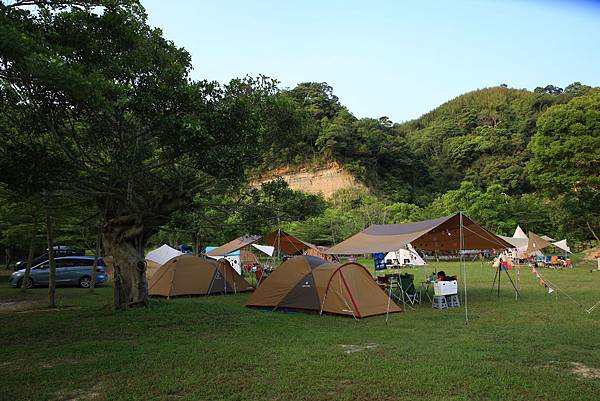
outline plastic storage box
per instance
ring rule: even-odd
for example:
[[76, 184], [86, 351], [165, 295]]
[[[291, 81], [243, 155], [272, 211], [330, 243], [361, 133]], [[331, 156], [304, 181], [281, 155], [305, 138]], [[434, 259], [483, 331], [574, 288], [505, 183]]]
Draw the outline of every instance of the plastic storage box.
[[456, 279], [451, 281], [438, 281], [434, 282], [434, 295], [450, 295], [457, 294], [458, 292], [458, 287]]

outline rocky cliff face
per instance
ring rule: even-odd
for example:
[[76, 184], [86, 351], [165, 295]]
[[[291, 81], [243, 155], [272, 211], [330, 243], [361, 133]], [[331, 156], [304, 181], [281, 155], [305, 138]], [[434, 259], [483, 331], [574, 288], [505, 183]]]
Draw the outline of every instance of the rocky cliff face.
[[292, 171], [288, 169], [281, 169], [270, 172], [257, 179], [252, 182], [252, 186], [257, 186], [264, 182], [271, 180], [277, 177], [281, 177], [287, 182], [291, 189], [314, 194], [322, 194], [327, 200], [339, 189], [355, 187], [365, 188], [365, 185], [360, 182], [355, 178], [351, 174], [336, 163], [332, 163], [323, 167], [305, 168]]

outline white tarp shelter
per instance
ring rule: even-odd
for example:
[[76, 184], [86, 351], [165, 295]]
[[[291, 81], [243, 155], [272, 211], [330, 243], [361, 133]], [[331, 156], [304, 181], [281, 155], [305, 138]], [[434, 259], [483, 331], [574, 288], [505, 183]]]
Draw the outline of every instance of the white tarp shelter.
[[558, 248], [568, 253], [572, 253], [569, 246], [568, 247], [567, 240], [565, 239], [551, 243]]
[[253, 247], [259, 250], [269, 256], [273, 256], [273, 255], [275, 248], [276, 247], [266, 245], [252, 244]]
[[163, 244], [162, 246], [149, 252], [146, 256], [145, 260], [146, 259], [156, 263], [162, 265], [174, 257], [180, 256], [184, 253], [178, 250], [173, 248], [166, 244]]
[[386, 265], [395, 266], [423, 266], [426, 264], [423, 259], [412, 246], [411, 244], [407, 244], [407, 248], [402, 248], [396, 251], [388, 252], [385, 256], [384, 260]]

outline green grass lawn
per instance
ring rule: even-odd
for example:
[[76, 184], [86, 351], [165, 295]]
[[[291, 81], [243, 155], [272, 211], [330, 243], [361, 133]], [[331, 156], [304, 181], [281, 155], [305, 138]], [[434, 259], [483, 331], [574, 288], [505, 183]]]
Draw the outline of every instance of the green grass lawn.
[[[591, 315], [559, 293], [558, 298], [546, 292], [527, 269], [521, 271], [522, 300], [517, 302], [504, 276], [501, 297], [489, 296], [494, 270], [477, 262], [468, 264], [470, 325], [465, 325], [464, 308], [440, 311], [426, 303], [404, 313], [391, 315], [386, 325], [385, 315], [357, 321], [351, 318], [297, 313], [262, 312], [242, 307], [248, 295], [215, 296], [152, 301], [150, 308], [114, 313], [110, 308], [112, 287], [101, 287], [95, 295], [77, 288], [58, 288], [60, 311], [47, 311], [42, 308], [47, 289], [35, 289], [24, 295], [6, 285], [6, 276], [0, 277], [0, 369], [0, 400], [419, 400], [598, 400], [600, 396], [600, 309]], [[545, 275], [587, 308], [600, 299], [600, 273], [589, 273], [591, 263], [568, 271], [541, 271]], [[24, 301], [42, 310], [18, 314], [10, 309]], [[456, 262], [437, 263], [434, 267], [455, 275], [460, 268]], [[423, 277], [423, 269], [413, 269], [417, 282]]]

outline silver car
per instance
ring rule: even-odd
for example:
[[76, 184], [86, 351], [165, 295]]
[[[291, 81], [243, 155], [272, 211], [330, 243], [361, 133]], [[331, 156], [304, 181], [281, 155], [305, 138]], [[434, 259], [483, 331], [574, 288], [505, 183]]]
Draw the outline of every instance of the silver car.
[[[91, 276], [93, 267], [94, 257], [88, 256], [68, 256], [55, 259], [56, 263], [56, 285], [76, 285], [85, 288], [89, 288], [91, 284]], [[39, 286], [48, 286], [49, 282], [49, 261], [45, 261], [31, 268], [29, 281], [26, 287]], [[103, 259], [99, 257], [96, 268], [96, 284], [100, 284], [105, 283], [108, 279], [106, 272], [106, 266]], [[25, 269], [21, 269], [13, 273], [9, 279], [9, 284], [13, 287], [21, 287], [22, 281], [24, 279]]]

